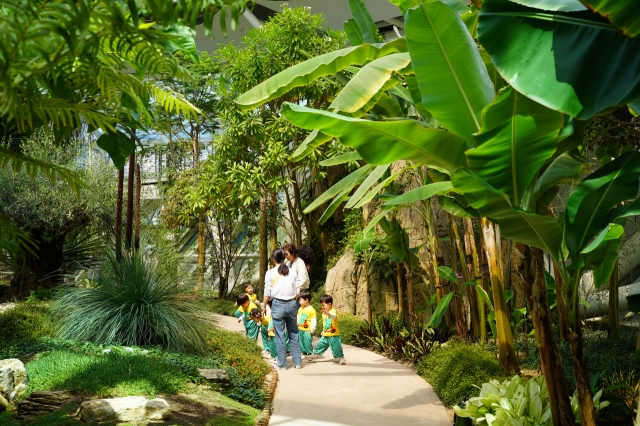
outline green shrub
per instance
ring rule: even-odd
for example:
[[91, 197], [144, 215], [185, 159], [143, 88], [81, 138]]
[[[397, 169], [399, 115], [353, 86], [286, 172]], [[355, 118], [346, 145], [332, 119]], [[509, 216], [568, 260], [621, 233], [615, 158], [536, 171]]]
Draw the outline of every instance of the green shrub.
[[232, 300], [214, 298], [207, 297], [200, 299], [199, 303], [202, 307], [206, 311], [228, 316], [232, 316], [237, 309], [237, 307]]
[[11, 412], [9, 412], [5, 411], [5, 412], [0, 413], [0, 426], [20, 426], [20, 423], [16, 420], [14, 418]]
[[224, 357], [226, 363], [232, 367], [228, 369], [231, 380], [226, 390], [227, 394], [232, 398], [260, 409], [264, 406], [264, 393], [262, 389], [264, 380], [270, 369], [263, 360], [260, 347], [254, 341], [239, 333], [215, 328], [210, 333], [209, 345], [212, 352]]
[[61, 325], [56, 335], [62, 339], [86, 340], [97, 344], [138, 346], [151, 346], [158, 345], [174, 351], [193, 353], [206, 353], [206, 330], [211, 324], [206, 313], [194, 302], [182, 297], [181, 290], [171, 279], [165, 268], [159, 268], [153, 263], [145, 259], [142, 252], [132, 251], [124, 255], [119, 264], [111, 253], [92, 287], [68, 287], [59, 291], [51, 310]]
[[460, 402], [463, 398], [476, 396], [480, 393], [477, 387], [493, 379], [503, 380], [507, 378], [500, 366], [495, 354], [489, 352], [476, 345], [471, 345], [460, 342], [451, 341], [426, 356], [418, 363], [418, 374], [433, 386], [436, 393], [446, 406], [452, 406]]
[[31, 342], [40, 337], [50, 335], [54, 330], [54, 325], [47, 319], [48, 309], [45, 304], [19, 304], [14, 308], [0, 313], [0, 352], [9, 351], [24, 342]]

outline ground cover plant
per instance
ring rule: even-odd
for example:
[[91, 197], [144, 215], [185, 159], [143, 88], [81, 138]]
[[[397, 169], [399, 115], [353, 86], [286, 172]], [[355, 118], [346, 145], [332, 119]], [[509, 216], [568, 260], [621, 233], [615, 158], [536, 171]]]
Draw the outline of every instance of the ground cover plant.
[[456, 340], [452, 340], [425, 356], [418, 364], [417, 373], [433, 386], [434, 390], [446, 406], [452, 406], [459, 403], [462, 399], [478, 395], [479, 390], [477, 386], [494, 379], [502, 381], [507, 378], [498, 361], [494, 352], [490, 352], [477, 345], [470, 344]]

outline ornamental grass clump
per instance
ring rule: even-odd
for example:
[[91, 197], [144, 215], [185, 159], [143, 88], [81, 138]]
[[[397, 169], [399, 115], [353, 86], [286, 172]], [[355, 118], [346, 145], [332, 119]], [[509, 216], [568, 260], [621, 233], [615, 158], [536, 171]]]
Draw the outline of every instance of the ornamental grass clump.
[[212, 325], [205, 312], [193, 302], [183, 298], [182, 291], [165, 270], [146, 258], [142, 252], [134, 250], [124, 254], [119, 263], [110, 252], [96, 279], [87, 287], [68, 286], [59, 292], [52, 306], [52, 313], [61, 327], [55, 336], [62, 339], [90, 341], [97, 344], [114, 345], [159, 346], [174, 351], [189, 353], [202, 353], [206, 351], [206, 330]]

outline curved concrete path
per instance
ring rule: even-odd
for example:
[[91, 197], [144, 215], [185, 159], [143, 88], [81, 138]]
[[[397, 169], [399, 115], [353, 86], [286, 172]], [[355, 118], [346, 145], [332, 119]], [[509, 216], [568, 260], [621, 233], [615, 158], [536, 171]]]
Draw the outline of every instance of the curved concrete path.
[[[432, 387], [413, 371], [395, 362], [372, 352], [345, 344], [344, 349], [347, 366], [340, 366], [328, 350], [316, 363], [303, 362], [303, 368], [299, 370], [293, 369], [290, 357], [287, 370], [279, 371], [279, 381], [274, 401], [274, 408], [269, 425], [277, 426], [356, 426], [360, 425], [391, 426], [421, 425], [432, 426], [448, 426], [452, 423], [443, 405], [436, 395]], [[230, 330], [244, 332], [243, 326], [234, 318], [216, 315], [219, 326]]]

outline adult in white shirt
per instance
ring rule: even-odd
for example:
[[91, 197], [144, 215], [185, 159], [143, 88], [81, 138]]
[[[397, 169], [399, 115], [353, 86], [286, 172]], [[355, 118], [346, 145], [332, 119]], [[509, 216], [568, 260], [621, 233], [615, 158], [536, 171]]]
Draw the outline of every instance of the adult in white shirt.
[[300, 291], [295, 270], [291, 269], [286, 265], [284, 252], [280, 247], [272, 251], [271, 260], [274, 267], [268, 270], [265, 276], [265, 282], [263, 310], [265, 314], [269, 300], [272, 300], [271, 314], [274, 326], [275, 338], [278, 355], [278, 368], [283, 370], [287, 368], [286, 354], [285, 329], [289, 335], [292, 359], [295, 368], [301, 368], [302, 361], [298, 335], [297, 312], [297, 297]]
[[310, 283], [307, 266], [302, 258], [298, 257], [298, 251], [295, 245], [288, 243], [283, 246], [284, 253], [287, 260], [287, 266], [291, 269], [295, 270], [297, 277], [298, 284], [301, 290], [308, 290]]

